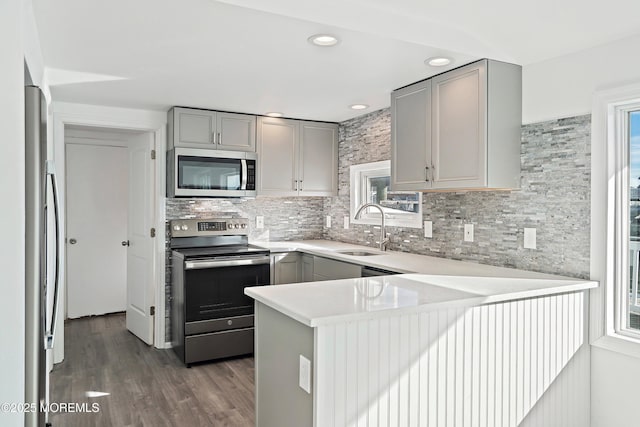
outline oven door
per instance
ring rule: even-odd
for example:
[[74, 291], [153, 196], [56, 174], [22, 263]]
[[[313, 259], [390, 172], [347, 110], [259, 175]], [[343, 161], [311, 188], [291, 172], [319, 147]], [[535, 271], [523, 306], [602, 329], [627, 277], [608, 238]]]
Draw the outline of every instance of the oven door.
[[255, 153], [233, 152], [214, 150], [176, 148], [169, 153], [170, 162], [169, 166], [171, 187], [173, 191], [170, 197], [232, 197], [255, 196], [255, 172], [256, 162]]
[[257, 256], [240, 256], [218, 257], [205, 259], [185, 260], [184, 296], [185, 300], [185, 322], [193, 322], [254, 314], [254, 309], [253, 299], [244, 294], [244, 287], [268, 285], [270, 280], [270, 272], [269, 255], [261, 255]]

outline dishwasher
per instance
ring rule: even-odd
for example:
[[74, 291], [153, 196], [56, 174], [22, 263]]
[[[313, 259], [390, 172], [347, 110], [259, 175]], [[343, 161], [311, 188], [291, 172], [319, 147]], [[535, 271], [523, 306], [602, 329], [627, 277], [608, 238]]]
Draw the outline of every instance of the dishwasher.
[[370, 277], [390, 275], [400, 274], [400, 273], [393, 271], [377, 268], [376, 267], [362, 266], [361, 271], [361, 277]]

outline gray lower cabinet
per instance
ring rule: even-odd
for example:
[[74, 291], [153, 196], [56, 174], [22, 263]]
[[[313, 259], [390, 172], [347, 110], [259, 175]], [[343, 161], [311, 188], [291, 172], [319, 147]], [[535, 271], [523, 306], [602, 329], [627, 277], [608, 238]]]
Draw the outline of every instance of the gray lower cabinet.
[[314, 256], [306, 254], [301, 254], [301, 282], [309, 282], [313, 281], [314, 277]]
[[273, 276], [272, 284], [276, 285], [280, 284], [295, 283], [301, 282], [301, 274], [302, 270], [301, 261], [301, 255], [297, 252], [291, 252], [287, 253], [275, 254], [271, 256]]
[[485, 59], [392, 92], [391, 100], [392, 130], [392, 189], [397, 190], [498, 189], [511, 189], [520, 187], [521, 91], [521, 66]]
[[218, 149], [222, 150], [256, 152], [256, 116], [253, 115], [177, 107], [173, 107], [168, 113], [168, 149], [175, 147]]
[[317, 256], [313, 256], [313, 281], [319, 281], [332, 280], [353, 278], [357, 278], [361, 277], [361, 267], [362, 266]]
[[271, 254], [271, 264], [272, 278], [271, 283], [275, 285], [292, 283], [320, 281], [353, 278], [357, 278], [361, 277], [361, 270], [362, 266], [323, 257], [306, 254], [302, 254], [298, 252], [290, 252], [286, 253]]
[[337, 194], [338, 132], [338, 125], [333, 123], [325, 123], [266, 117], [259, 117], [257, 123], [258, 178], [258, 194], [280, 196], [330, 196]]

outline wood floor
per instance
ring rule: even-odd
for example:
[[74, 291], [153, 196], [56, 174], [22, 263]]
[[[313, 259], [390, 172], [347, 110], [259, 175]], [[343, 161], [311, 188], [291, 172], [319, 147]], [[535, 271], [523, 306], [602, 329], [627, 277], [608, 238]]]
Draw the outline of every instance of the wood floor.
[[[50, 416], [53, 427], [96, 426], [114, 427], [137, 426], [255, 426], [254, 393], [254, 365], [252, 357], [230, 359], [218, 362], [194, 365], [189, 370], [180, 362], [171, 350], [159, 350], [148, 346], [126, 330], [124, 313], [69, 321], [65, 325], [65, 361], [55, 366], [51, 376], [51, 402], [88, 403], [89, 408], [95, 402], [99, 403], [101, 409], [95, 413], [57, 413]], [[106, 392], [110, 395], [102, 397], [86, 397], [86, 391]]]

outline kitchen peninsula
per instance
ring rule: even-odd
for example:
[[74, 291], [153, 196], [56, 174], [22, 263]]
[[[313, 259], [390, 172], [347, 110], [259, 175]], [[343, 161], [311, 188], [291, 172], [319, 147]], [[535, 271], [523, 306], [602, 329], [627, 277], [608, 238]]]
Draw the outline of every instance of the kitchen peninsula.
[[[354, 257], [339, 253], [347, 247], [360, 247], [323, 241], [282, 243], [287, 249], [382, 267], [385, 256], [395, 258], [394, 264], [402, 268], [402, 257], [417, 267], [417, 273], [294, 284], [246, 289], [246, 293], [256, 300], [256, 404], [257, 426], [419, 425], [510, 426], [527, 425], [527, 417], [537, 417], [536, 412], [563, 410], [552, 396], [559, 383], [570, 384], [577, 399], [584, 391], [580, 381], [582, 369], [590, 369], [582, 361], [583, 345], [586, 341], [587, 289], [597, 287], [596, 282], [416, 255], [388, 252], [376, 256]], [[556, 381], [560, 375], [571, 375], [570, 381]]]

